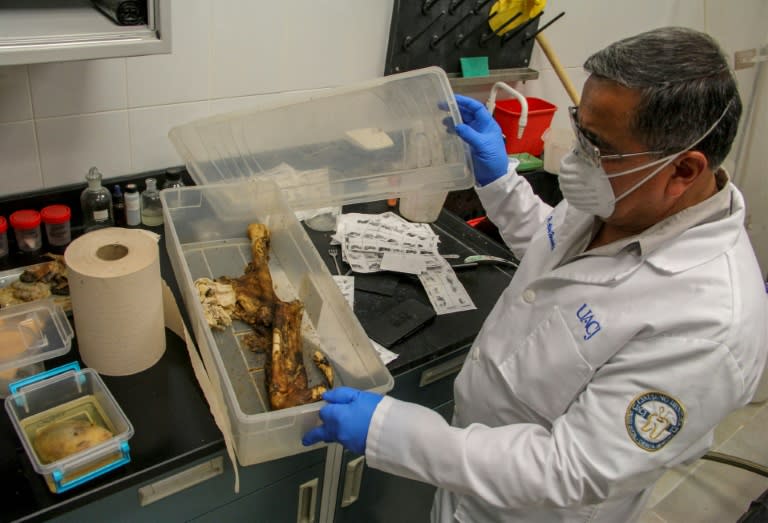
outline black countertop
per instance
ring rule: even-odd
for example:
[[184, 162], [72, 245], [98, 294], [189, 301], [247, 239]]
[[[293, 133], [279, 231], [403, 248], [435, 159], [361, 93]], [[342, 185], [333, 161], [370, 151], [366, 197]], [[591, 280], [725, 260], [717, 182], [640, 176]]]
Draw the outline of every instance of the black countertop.
[[[54, 494], [49, 491], [43, 477], [35, 471], [12, 425], [8, 415], [0, 416], [0, 489], [3, 493], [3, 507], [0, 511], [0, 521], [31, 520], [44, 520], [121, 490], [153, 479], [161, 474], [213, 453], [224, 447], [223, 439], [210, 413], [209, 407], [195, 379], [184, 342], [166, 328], [166, 350], [160, 361], [145, 371], [129, 376], [116, 377], [100, 376], [134, 427], [135, 433], [129, 441], [131, 462], [83, 486], [61, 494]], [[178, 289], [164, 245], [161, 240], [160, 256], [161, 274], [181, 304]], [[47, 370], [77, 359], [85, 367], [80, 359], [75, 336], [71, 352], [46, 362]], [[162, 227], [150, 230], [162, 232]]]
[[[52, 495], [42, 478], [33, 468], [15, 432], [8, 416], [0, 416], [0, 489], [3, 500], [0, 521], [44, 520], [117, 492], [157, 478], [162, 474], [219, 451], [224, 447], [223, 439], [215, 424], [194, 376], [184, 342], [166, 329], [167, 347], [162, 359], [148, 370], [131, 376], [119, 377], [102, 376], [104, 382], [134, 426], [135, 434], [130, 440], [132, 462], [69, 492]], [[412, 336], [391, 348], [400, 356], [387, 366], [394, 375], [470, 343], [501, 292], [511, 279], [512, 271], [495, 266], [480, 266], [458, 272], [459, 277], [477, 306], [476, 310], [441, 316]], [[453, 213], [444, 210], [433, 227], [441, 237], [440, 252], [464, 256], [481, 253], [511, 257], [506, 249], [470, 227]], [[414, 298], [428, 305], [429, 301], [418, 280], [394, 274], [356, 275], [360, 278], [376, 277], [396, 279], [394, 296], [385, 296], [357, 290], [355, 294], [355, 311], [363, 326], [380, 311], [406, 298]], [[40, 202], [56, 202], [55, 195], [41, 192], [15, 200], [0, 200], [0, 209], [28, 207], [37, 208]], [[173, 291], [185, 316], [177, 284], [162, 239], [160, 243], [161, 274]], [[333, 262], [327, 251], [330, 234], [307, 230], [334, 274]], [[350, 206], [344, 211], [376, 213], [388, 210], [384, 201]], [[47, 369], [79, 358], [76, 339], [70, 353], [45, 363]], [[34, 263], [37, 259], [11, 255], [11, 265]], [[63, 197], [70, 199], [82, 189], [73, 185]], [[75, 223], [74, 235], [80, 231]], [[162, 227], [151, 230], [162, 233]]]

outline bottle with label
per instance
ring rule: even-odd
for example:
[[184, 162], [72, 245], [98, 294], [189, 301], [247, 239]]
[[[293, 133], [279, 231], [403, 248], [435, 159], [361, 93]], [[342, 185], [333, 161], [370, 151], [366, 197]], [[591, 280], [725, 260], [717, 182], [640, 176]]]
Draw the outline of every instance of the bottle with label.
[[156, 187], [156, 178], [148, 178], [145, 180], [146, 188], [141, 194], [141, 223], [147, 226], [158, 226], [163, 224], [162, 205], [160, 198], [160, 194]]
[[124, 197], [126, 225], [129, 226], [138, 226], [141, 222], [140, 199], [140, 195], [136, 184], [132, 183], [127, 183]]
[[120, 185], [114, 185], [112, 194], [113, 204], [113, 214], [116, 226], [123, 227], [126, 225], [125, 200]]
[[112, 198], [108, 189], [102, 186], [102, 175], [96, 167], [92, 167], [86, 176], [88, 185], [81, 194], [80, 200], [83, 217], [83, 224], [85, 232], [101, 228], [113, 226], [114, 222], [112, 211]]
[[167, 169], [165, 173], [165, 180], [162, 186], [162, 189], [167, 189], [179, 187], [183, 187], [185, 185], [182, 180], [182, 168], [178, 167]]

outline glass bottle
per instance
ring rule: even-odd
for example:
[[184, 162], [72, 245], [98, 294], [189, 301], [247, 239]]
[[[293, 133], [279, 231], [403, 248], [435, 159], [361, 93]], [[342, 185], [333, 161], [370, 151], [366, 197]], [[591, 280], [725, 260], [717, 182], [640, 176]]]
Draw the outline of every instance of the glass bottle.
[[126, 224], [126, 217], [125, 200], [120, 185], [115, 185], [112, 192], [113, 206], [113, 213], [115, 224], [120, 227], [124, 227]]
[[145, 180], [146, 188], [141, 194], [141, 220], [143, 225], [150, 226], [157, 226], [163, 224], [162, 206], [160, 198], [160, 194], [156, 186], [156, 178], [148, 178]]
[[177, 167], [178, 168], [170, 168], [166, 170], [165, 175], [165, 180], [162, 186], [162, 189], [166, 189], [178, 187], [182, 187], [185, 185], [182, 180], [182, 169]]
[[81, 194], [80, 200], [83, 217], [83, 225], [86, 232], [100, 228], [109, 227], [114, 225], [114, 220], [112, 212], [112, 198], [108, 189], [102, 186], [102, 175], [96, 167], [92, 167], [86, 176], [88, 185]]
[[141, 213], [140, 196], [137, 185], [133, 183], [128, 183], [126, 186], [126, 190], [124, 195], [126, 226], [137, 226], [141, 224]]

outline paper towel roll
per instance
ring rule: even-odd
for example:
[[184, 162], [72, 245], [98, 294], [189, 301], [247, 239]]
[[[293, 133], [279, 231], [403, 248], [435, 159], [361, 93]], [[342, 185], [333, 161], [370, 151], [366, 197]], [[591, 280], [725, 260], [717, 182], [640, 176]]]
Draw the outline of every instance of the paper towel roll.
[[73, 241], [66, 250], [64, 256], [68, 271], [68, 276], [77, 341], [82, 359], [87, 366], [102, 374], [116, 376], [133, 374], [149, 368], [161, 358], [165, 350], [165, 339], [162, 291], [157, 240], [145, 231], [120, 228], [105, 228], [88, 233]]

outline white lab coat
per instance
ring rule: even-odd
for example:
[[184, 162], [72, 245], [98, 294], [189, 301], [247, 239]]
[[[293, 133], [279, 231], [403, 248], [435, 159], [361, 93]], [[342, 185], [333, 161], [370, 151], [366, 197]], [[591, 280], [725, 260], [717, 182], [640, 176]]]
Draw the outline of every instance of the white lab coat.
[[430, 409], [385, 397], [376, 409], [368, 433], [366, 457], [371, 467], [440, 486], [432, 514], [434, 521], [573, 522], [629, 522], [639, 515], [652, 485], [668, 468], [700, 457], [712, 443], [714, 428], [731, 410], [750, 402], [766, 360], [766, 295], [758, 266], [744, 227], [744, 200], [732, 183], [723, 188], [731, 193], [732, 207], [730, 215], [692, 228], [643, 257], [624, 249], [618, 256], [587, 256], [557, 267], [568, 247], [590, 227], [594, 219], [562, 203], [553, 209], [538, 199], [523, 178], [512, 173], [478, 190], [484, 206], [514, 253], [523, 260], [518, 271], [496, 304], [475, 341], [454, 386], [456, 406], [452, 427]]

